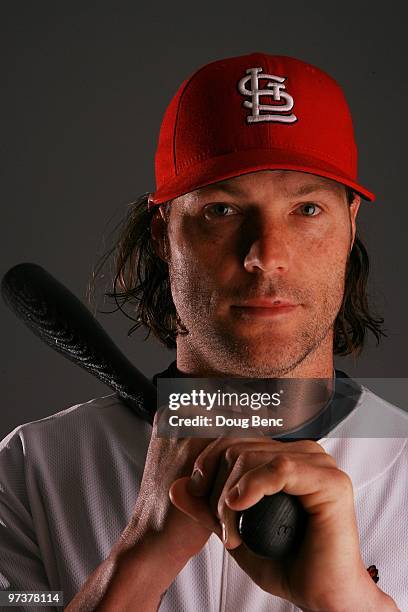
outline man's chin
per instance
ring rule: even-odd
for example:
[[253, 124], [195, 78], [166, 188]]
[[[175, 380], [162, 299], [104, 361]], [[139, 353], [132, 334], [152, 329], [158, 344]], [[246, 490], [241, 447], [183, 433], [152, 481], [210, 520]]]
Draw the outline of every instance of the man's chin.
[[278, 377], [281, 372], [287, 372], [298, 363], [301, 358], [298, 346], [291, 352], [287, 337], [284, 341], [272, 341], [266, 344], [264, 339], [258, 343], [245, 341], [234, 338], [234, 341], [230, 341], [224, 344], [225, 349], [223, 353], [233, 369], [237, 371], [252, 371], [248, 376], [262, 376], [264, 372], [266, 376], [272, 376], [274, 371]]
[[299, 360], [295, 358], [287, 361], [281, 360], [276, 361], [272, 360], [243, 360], [234, 365], [230, 364], [230, 375], [233, 379], [234, 376], [248, 378], [278, 378], [283, 377], [292, 371], [298, 364]]
[[287, 328], [263, 325], [259, 326], [234, 327], [234, 329], [223, 328], [220, 335], [228, 339], [233, 346], [241, 346], [244, 350], [253, 354], [264, 354], [268, 355], [272, 351], [280, 351], [285, 350], [292, 345], [295, 347], [299, 345], [299, 335], [296, 331]]
[[[234, 326], [233, 330], [224, 327], [212, 336], [213, 351], [218, 353], [222, 345], [223, 361], [228, 361], [231, 367], [239, 376], [258, 377], [276, 377], [289, 372], [300, 363], [309, 352], [313, 343], [309, 342], [299, 342], [301, 335], [298, 331], [291, 333], [287, 330], [270, 328], [266, 329], [245, 328]], [[214, 340], [218, 336], [218, 341], [214, 347]]]

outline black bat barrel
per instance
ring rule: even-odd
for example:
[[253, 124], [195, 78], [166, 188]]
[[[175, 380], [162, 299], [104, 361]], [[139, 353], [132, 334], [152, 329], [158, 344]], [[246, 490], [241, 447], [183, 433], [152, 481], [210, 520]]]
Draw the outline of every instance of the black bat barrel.
[[144, 420], [152, 423], [156, 409], [156, 390], [153, 384], [137, 370], [112, 341], [99, 323], [84, 304], [70, 291], [39, 265], [31, 263], [22, 263], [10, 269], [2, 279], [1, 289], [4, 300], [10, 308], [41, 340], [79, 366], [87, 370], [111, 388]]

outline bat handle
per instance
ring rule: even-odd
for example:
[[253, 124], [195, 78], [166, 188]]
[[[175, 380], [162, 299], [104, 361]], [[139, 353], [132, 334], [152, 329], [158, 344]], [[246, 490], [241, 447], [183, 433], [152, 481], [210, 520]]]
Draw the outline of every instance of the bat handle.
[[237, 524], [239, 534], [246, 545], [255, 554], [275, 560], [282, 560], [288, 556], [296, 554], [302, 542], [305, 533], [307, 521], [307, 514], [297, 497], [281, 492], [269, 496], [265, 496], [256, 504], [250, 508], [239, 513]]

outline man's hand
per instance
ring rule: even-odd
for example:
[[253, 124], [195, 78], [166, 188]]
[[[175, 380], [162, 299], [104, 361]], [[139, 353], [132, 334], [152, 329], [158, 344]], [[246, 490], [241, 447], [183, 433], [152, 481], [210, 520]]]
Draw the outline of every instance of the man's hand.
[[121, 537], [121, 547], [131, 549], [136, 543], [139, 549], [142, 541], [145, 548], [149, 547], [158, 548], [162, 560], [166, 559], [160, 571], [170, 570], [172, 577], [171, 582], [189, 559], [199, 552], [205, 544], [212, 532], [216, 532], [221, 539], [221, 528], [219, 523], [201, 499], [188, 496], [194, 512], [194, 520], [181, 511], [170, 502], [169, 490], [172, 483], [179, 478], [190, 474], [196, 458], [211, 441], [210, 439], [192, 438], [157, 438], [157, 430], [159, 411], [155, 417], [141, 484], [132, 518]]
[[127, 525], [114, 545], [107, 559], [98, 566], [66, 608], [71, 612], [97, 610], [101, 612], [143, 610], [147, 612], [153, 612], [159, 609], [161, 597], [192, 556], [199, 552], [213, 531], [221, 538], [221, 529], [218, 521], [201, 498], [193, 498], [186, 492], [178, 496], [183, 504], [186, 497], [194, 514], [195, 521], [173, 505], [169, 497], [169, 490], [173, 481], [190, 474], [196, 458], [212, 440], [195, 438], [183, 439], [157, 437], [157, 424], [159, 411], [155, 417], [141, 484], [135, 506]]
[[[218, 518], [223, 527], [225, 546], [241, 567], [263, 590], [289, 601], [306, 611], [319, 610], [334, 612], [346, 611], [397, 610], [391, 599], [376, 586], [367, 572], [360, 554], [359, 539], [355, 514], [352, 483], [348, 475], [337, 467], [334, 459], [315, 441], [302, 441], [285, 443], [265, 438], [247, 440], [224, 438], [215, 440], [202, 451], [195, 461], [192, 479], [184, 478], [175, 482], [170, 490], [171, 499], [176, 506], [198, 521], [208, 509], [209, 500], [213, 516]], [[304, 540], [298, 553], [283, 563], [262, 558], [251, 552], [241, 540], [236, 528], [237, 512], [251, 507], [265, 495], [271, 495], [279, 491], [298, 496], [309, 516]], [[196, 513], [196, 500], [202, 498], [201, 513]]]

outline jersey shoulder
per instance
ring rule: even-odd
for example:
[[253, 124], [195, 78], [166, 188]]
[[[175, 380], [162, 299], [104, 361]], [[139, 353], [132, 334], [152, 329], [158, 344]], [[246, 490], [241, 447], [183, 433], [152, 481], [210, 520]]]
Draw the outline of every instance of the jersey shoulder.
[[94, 457], [103, 453], [105, 457], [123, 454], [143, 466], [151, 433], [151, 425], [145, 422], [120, 401], [115, 393], [105, 396], [91, 399], [85, 402], [74, 405], [44, 418], [22, 424], [10, 432], [0, 443], [0, 459], [9, 453], [18, 454], [23, 462], [55, 463], [59, 460], [77, 462]]
[[408, 438], [408, 411], [388, 401], [366, 386], [360, 383], [361, 392], [355, 407], [345, 419], [330, 432], [330, 436], [340, 435], [341, 437], [364, 438]]

